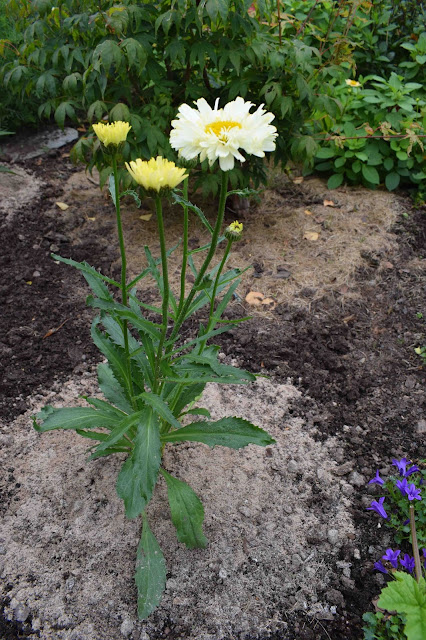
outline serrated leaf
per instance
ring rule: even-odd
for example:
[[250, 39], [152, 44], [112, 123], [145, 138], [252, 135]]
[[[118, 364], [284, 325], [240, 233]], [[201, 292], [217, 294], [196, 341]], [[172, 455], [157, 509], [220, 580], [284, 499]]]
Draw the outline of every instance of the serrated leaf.
[[390, 611], [396, 611], [406, 616], [406, 622], [404, 631], [408, 640], [423, 640], [426, 636], [426, 582], [424, 578], [420, 578], [419, 584], [410, 574], [398, 571], [393, 574], [395, 580], [389, 583], [382, 591], [378, 602], [378, 606], [383, 609]]
[[167, 484], [169, 502], [172, 521], [176, 528], [178, 540], [189, 548], [205, 548], [207, 544], [207, 540], [203, 533], [202, 526], [204, 518], [204, 508], [202, 502], [188, 484], [174, 477], [162, 469], [161, 472]]
[[204, 443], [211, 447], [220, 445], [235, 449], [241, 448], [249, 444], [256, 444], [260, 446], [266, 446], [275, 443], [274, 439], [270, 437], [268, 433], [244, 419], [235, 417], [227, 417], [215, 422], [196, 422], [162, 436], [162, 442], [169, 442], [195, 441]]
[[138, 616], [140, 620], [147, 618], [150, 614], [158, 605], [161, 599], [166, 583], [166, 567], [164, 557], [160, 547], [156, 539], [150, 530], [145, 513], [143, 519], [143, 528], [140, 542], [138, 546], [135, 579], [138, 592]]
[[179, 204], [182, 206], [187, 208], [198, 216], [204, 226], [208, 229], [211, 234], [213, 234], [213, 228], [208, 221], [200, 208], [190, 202], [186, 200], [176, 192], [172, 192], [173, 204]]
[[[121, 440], [135, 424], [144, 419], [144, 412], [142, 411], [124, 417], [120, 422], [117, 422], [114, 428], [97, 448], [95, 453], [103, 452], [106, 449], [111, 447]], [[131, 441], [129, 441], [129, 446], [131, 446]]]
[[161, 446], [159, 432], [159, 422], [151, 407], [143, 411], [137, 426], [137, 432], [132, 453], [124, 463], [118, 477], [116, 488], [118, 495], [124, 500], [126, 515], [129, 519], [136, 517], [143, 512], [152, 495], [153, 489], [157, 480], [161, 458]]
[[[48, 406], [38, 413], [33, 420], [33, 425], [36, 431], [43, 433], [47, 431], [59, 429], [87, 429], [99, 427], [100, 428], [104, 427], [110, 429], [114, 427], [117, 423], [117, 417], [108, 412], [104, 412], [88, 407], [56, 408]], [[37, 424], [36, 419], [41, 420], [42, 424]]]
[[151, 392], [144, 392], [138, 397], [141, 399], [153, 409], [164, 420], [169, 424], [173, 426], [178, 429], [182, 426], [174, 416], [166, 403], [157, 395]]
[[71, 259], [64, 258], [56, 254], [51, 254], [53, 259], [75, 267], [82, 272], [82, 273], [95, 295], [103, 299], [111, 300], [113, 299], [107, 288], [103, 283], [104, 281], [117, 287], [122, 286], [118, 282], [105, 276], [104, 276], [86, 262], [79, 263]]

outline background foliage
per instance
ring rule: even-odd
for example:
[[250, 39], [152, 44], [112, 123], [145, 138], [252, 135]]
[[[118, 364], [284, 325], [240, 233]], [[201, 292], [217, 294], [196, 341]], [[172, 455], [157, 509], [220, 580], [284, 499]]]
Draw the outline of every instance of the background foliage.
[[[103, 118], [128, 120], [133, 127], [123, 153], [125, 160], [162, 155], [174, 159], [168, 141], [169, 127], [179, 104], [204, 97], [212, 104], [218, 96], [223, 104], [239, 95], [257, 104], [263, 102], [275, 115], [279, 135], [274, 161], [288, 167], [288, 163], [302, 163], [306, 172], [314, 166], [330, 174], [329, 186], [338, 186], [342, 181], [361, 182], [371, 187], [384, 182], [391, 189], [407, 181], [419, 185], [425, 182], [422, 136], [426, 129], [425, 91], [426, 33], [422, 33], [426, 16], [423, 4], [410, 0], [350, 1], [286, 0], [276, 3], [245, 0], [164, 0], [157, 3], [107, 0], [100, 5], [93, 0], [59, 0], [53, 8], [49, 0], [7, 0], [8, 23], [17, 25], [14, 33], [1, 32], [0, 51], [3, 60], [0, 76], [8, 101], [19, 102], [28, 122], [34, 121], [36, 108], [39, 119], [53, 118], [60, 127], [68, 120], [89, 124]], [[103, 183], [111, 171], [105, 164], [97, 142], [90, 132], [75, 145], [73, 157], [99, 167]], [[263, 163], [255, 159], [230, 173], [233, 186], [247, 186], [251, 179], [256, 185], [266, 177]], [[217, 191], [216, 176], [203, 166], [198, 177], [205, 191]], [[352, 78], [363, 79], [356, 101], [344, 81]], [[8, 109], [3, 110], [0, 127], [16, 126]], [[380, 140], [370, 139], [369, 127]], [[380, 129], [384, 122], [390, 123], [390, 129]]]

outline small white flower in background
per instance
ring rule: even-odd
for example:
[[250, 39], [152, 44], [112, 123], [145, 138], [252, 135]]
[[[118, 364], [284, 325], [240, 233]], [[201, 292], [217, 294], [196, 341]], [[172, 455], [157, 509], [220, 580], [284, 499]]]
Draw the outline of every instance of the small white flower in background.
[[240, 150], [250, 155], [264, 157], [266, 152], [270, 152], [275, 150], [276, 127], [269, 123], [276, 117], [271, 113], [264, 110], [262, 105], [254, 112], [250, 114], [250, 110], [254, 105], [250, 102], [245, 102], [243, 98], [239, 97], [228, 103], [223, 108], [219, 108], [217, 99], [213, 110], [203, 97], [196, 101], [197, 110], [184, 103], [179, 107], [177, 119], [173, 120], [170, 141], [172, 148], [179, 151], [179, 155], [186, 160], [191, 160], [199, 156], [201, 162], [207, 158], [211, 166], [218, 158], [221, 170], [226, 171], [233, 169], [235, 159], [244, 163], [245, 159]]
[[349, 79], [346, 79], [345, 81], [348, 86], [353, 87], [359, 87], [362, 85], [357, 81]]

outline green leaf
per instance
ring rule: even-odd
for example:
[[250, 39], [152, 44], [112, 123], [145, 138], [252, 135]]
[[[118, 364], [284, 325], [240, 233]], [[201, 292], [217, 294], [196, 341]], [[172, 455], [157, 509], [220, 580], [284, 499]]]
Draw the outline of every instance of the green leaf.
[[[131, 429], [138, 421], [144, 419], [144, 412], [142, 411], [130, 415], [123, 418], [111, 432], [96, 449], [95, 453], [101, 452], [111, 447], [121, 440]], [[131, 446], [131, 442], [129, 442], [129, 446]]]
[[71, 102], [67, 101], [68, 102], [63, 102], [59, 105], [55, 111], [54, 117], [56, 122], [60, 128], [64, 128], [65, 120], [67, 116], [72, 119], [75, 119], [75, 111], [73, 106]]
[[328, 179], [327, 186], [330, 190], [334, 189], [338, 187], [342, 184], [344, 178], [344, 174], [342, 173], [337, 173], [339, 174], [334, 174]]
[[378, 602], [378, 606], [383, 609], [390, 611], [395, 611], [406, 616], [406, 622], [404, 631], [408, 640], [423, 640], [426, 636], [426, 582], [424, 578], [420, 578], [419, 584], [410, 574], [398, 571], [397, 570], [393, 575], [395, 581], [390, 582], [382, 591]]
[[151, 392], [144, 392], [139, 396], [146, 404], [150, 405], [159, 416], [169, 424], [173, 426], [178, 429], [182, 426], [177, 419], [176, 419], [166, 403], [157, 395]]
[[362, 174], [366, 181], [370, 182], [372, 184], [379, 184], [380, 180], [378, 172], [374, 167], [363, 164], [362, 167]]
[[225, 22], [228, 16], [229, 6], [229, 0], [207, 0], [206, 6], [206, 10], [213, 23], [217, 18], [219, 14], [222, 19]]
[[190, 386], [184, 387], [182, 391], [177, 385], [173, 385], [173, 391], [179, 393], [178, 397], [174, 404], [174, 408], [173, 409], [174, 415], [180, 415], [186, 406], [191, 403], [201, 398], [203, 392], [206, 384], [202, 384], [198, 382]]
[[[35, 430], [41, 433], [52, 430], [61, 429], [87, 429], [99, 427], [100, 428], [104, 427], [110, 429], [115, 427], [117, 423], [117, 416], [112, 415], [110, 412], [102, 411], [88, 407], [58, 408], [54, 408], [48, 405], [37, 414], [33, 419], [33, 425]], [[40, 426], [36, 421], [36, 419], [43, 421]]]
[[397, 188], [400, 182], [400, 175], [396, 172], [392, 172], [388, 174], [387, 173], [385, 180], [385, 184], [388, 191], [391, 191]]
[[120, 66], [122, 58], [122, 53], [118, 44], [112, 40], [106, 40], [98, 44], [93, 53], [93, 68], [99, 72], [101, 63], [106, 72], [109, 72], [113, 64], [117, 68]]
[[198, 216], [203, 224], [209, 231], [213, 235], [213, 228], [208, 221], [200, 208], [190, 202], [186, 200], [182, 197], [174, 190], [172, 193], [173, 204], [179, 204], [182, 206], [187, 208]]
[[211, 417], [210, 411], [207, 409], [199, 407], [196, 408], [187, 410], [183, 415], [189, 415], [187, 414], [194, 415], [201, 415], [205, 416], [209, 418]]
[[180, 429], [169, 433], [162, 436], [162, 442], [169, 442], [194, 441], [205, 443], [211, 447], [220, 445], [236, 449], [243, 447], [251, 443], [261, 446], [265, 446], [275, 443], [274, 439], [270, 437], [268, 433], [244, 419], [235, 417], [227, 417], [215, 422], [196, 422]]
[[102, 299], [109, 300], [113, 299], [107, 287], [102, 282], [106, 282], [120, 288], [122, 286], [114, 280], [104, 276], [86, 262], [79, 263], [71, 259], [64, 258], [55, 254], [51, 254], [53, 259], [75, 267], [80, 270], [91, 288], [95, 295]]
[[204, 510], [203, 505], [199, 498], [188, 484], [172, 476], [163, 469], [160, 470], [167, 483], [168, 495], [172, 521], [176, 528], [178, 540], [189, 548], [205, 548], [207, 544], [207, 540], [203, 533], [202, 526], [204, 518]]
[[143, 519], [143, 527], [141, 539], [138, 546], [137, 555], [135, 579], [138, 592], [138, 616], [140, 620], [146, 619], [158, 605], [161, 599], [166, 583], [166, 567], [164, 557], [160, 547], [156, 539], [150, 530], [145, 513]]
[[124, 463], [118, 477], [116, 488], [118, 495], [124, 500], [126, 515], [129, 519], [137, 517], [145, 508], [151, 497], [157, 479], [161, 458], [161, 446], [159, 434], [159, 422], [151, 407], [144, 409], [137, 425], [137, 432], [132, 453]]
[[315, 156], [316, 158], [321, 159], [328, 159], [336, 156], [336, 151], [328, 147], [323, 147], [318, 150]]
[[130, 393], [131, 385], [130, 383], [126, 357], [124, 349], [120, 347], [100, 331], [97, 326], [100, 321], [99, 317], [94, 319], [91, 330], [92, 339], [95, 344], [107, 359], [110, 365], [114, 375], [120, 384], [126, 394], [126, 396], [130, 401]]
[[132, 407], [123, 390], [114, 375], [110, 367], [107, 363], [100, 363], [97, 368], [97, 373], [99, 386], [103, 394], [110, 402], [129, 415], [132, 411]]

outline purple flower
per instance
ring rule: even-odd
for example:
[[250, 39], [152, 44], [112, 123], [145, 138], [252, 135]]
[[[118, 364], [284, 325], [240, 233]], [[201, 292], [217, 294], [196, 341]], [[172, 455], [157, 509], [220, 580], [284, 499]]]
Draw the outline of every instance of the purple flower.
[[[426, 548], [423, 548], [422, 550], [424, 558], [426, 559]], [[425, 559], [424, 566], [426, 570], [426, 561]]]
[[396, 466], [398, 468], [399, 474], [402, 477], [407, 477], [413, 473], [420, 471], [417, 465], [414, 465], [407, 470], [406, 468], [409, 463], [409, 461], [405, 458], [400, 458], [402, 459], [398, 461], [397, 459], [392, 459], [392, 464]]
[[398, 461], [397, 459], [392, 459], [392, 464], [396, 466], [398, 468], [399, 474], [400, 476], [404, 477], [406, 472], [406, 466], [408, 462], [409, 461], [405, 458], [400, 458], [402, 459]]
[[399, 489], [402, 495], [403, 496], [407, 495], [407, 489], [408, 483], [406, 478], [405, 477], [401, 480], [399, 480], [397, 481], [395, 486]]
[[376, 476], [372, 479], [370, 480], [368, 484], [378, 484], [382, 486], [384, 483], [383, 479], [380, 478], [379, 474], [379, 470], [376, 470]]
[[415, 499], [417, 500], [421, 500], [420, 490], [416, 487], [414, 483], [413, 483], [408, 486], [406, 490], [406, 494], [409, 500], [411, 501]]
[[371, 503], [371, 506], [366, 509], [375, 511], [386, 520], [388, 517], [386, 512], [383, 506], [383, 503], [385, 499], [385, 497], [381, 497], [378, 501], [373, 500]]
[[398, 562], [398, 557], [401, 552], [398, 550], [393, 551], [390, 547], [389, 549], [387, 549], [385, 554], [382, 557], [383, 560], [385, 560], [389, 561], [394, 568], [397, 568]]
[[403, 526], [405, 526], [409, 524], [410, 520], [411, 519], [407, 519], [403, 522]]
[[405, 477], [407, 477], [413, 473], [420, 471], [420, 470], [417, 465], [414, 465], [408, 469], [405, 474]]
[[414, 571], [415, 563], [414, 557], [411, 557], [409, 554], [405, 554], [403, 559], [400, 559], [400, 564], [405, 568], [411, 573]]
[[374, 563], [374, 568], [379, 571], [385, 574], [389, 573], [388, 572], [386, 568], [384, 567], [383, 563], [379, 560], [378, 562]]

